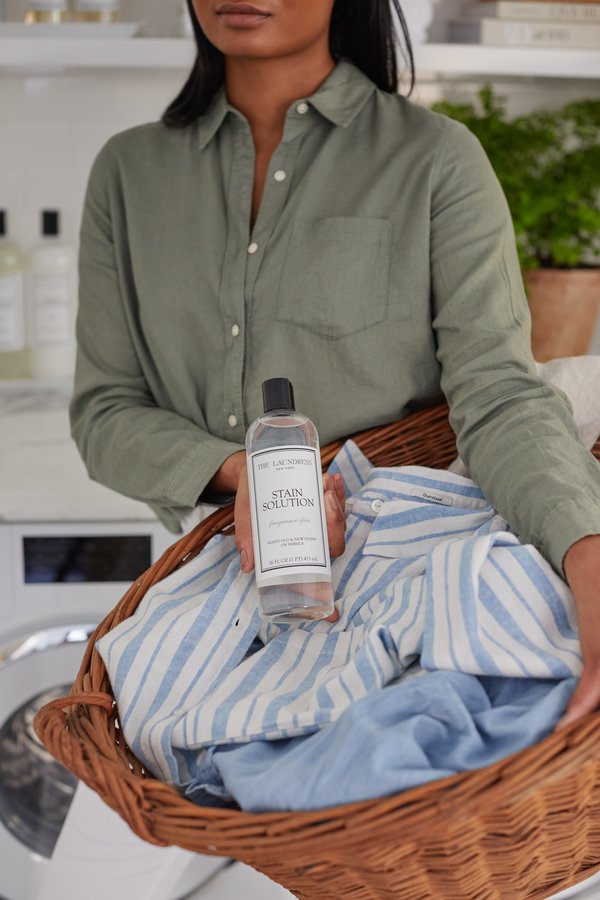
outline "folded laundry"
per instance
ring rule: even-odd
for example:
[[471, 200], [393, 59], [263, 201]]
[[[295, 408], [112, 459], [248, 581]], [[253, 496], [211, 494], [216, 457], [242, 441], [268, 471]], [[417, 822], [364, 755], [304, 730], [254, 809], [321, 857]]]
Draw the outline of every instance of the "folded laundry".
[[[281, 625], [260, 621], [253, 575], [242, 573], [232, 537], [216, 536], [198, 557], [149, 590], [135, 615], [114, 629], [98, 643], [117, 699], [123, 733], [136, 755], [156, 776], [204, 801], [207, 793], [233, 797], [247, 809], [308, 808], [376, 796], [466, 768], [481, 766], [544, 735], [562, 713], [582, 668], [572, 598], [568, 588], [533, 547], [522, 545], [470, 479], [444, 471], [413, 467], [375, 469], [351, 441], [347, 441], [329, 470], [341, 472], [348, 490], [346, 552], [331, 566], [340, 620]], [[421, 674], [411, 678], [417, 660]]]

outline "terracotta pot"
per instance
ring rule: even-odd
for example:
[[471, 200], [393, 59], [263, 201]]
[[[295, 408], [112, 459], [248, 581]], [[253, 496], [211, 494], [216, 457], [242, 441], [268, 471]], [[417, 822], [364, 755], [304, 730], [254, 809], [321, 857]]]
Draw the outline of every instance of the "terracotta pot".
[[530, 270], [524, 273], [532, 319], [532, 346], [534, 358], [541, 362], [560, 357], [584, 355], [588, 352], [593, 336], [600, 305], [600, 268], [567, 270], [551, 269]]

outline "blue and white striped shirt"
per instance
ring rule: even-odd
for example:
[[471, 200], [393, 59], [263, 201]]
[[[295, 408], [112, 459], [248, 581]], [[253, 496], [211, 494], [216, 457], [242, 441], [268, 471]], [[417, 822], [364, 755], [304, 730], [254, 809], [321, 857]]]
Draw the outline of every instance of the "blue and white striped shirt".
[[533, 547], [522, 545], [471, 480], [448, 472], [417, 467], [375, 469], [352, 441], [346, 442], [329, 470], [342, 473], [348, 493], [346, 551], [331, 563], [339, 621], [278, 625], [260, 621], [254, 575], [242, 573], [233, 537], [216, 536], [196, 558], [149, 590], [135, 614], [104, 637], [98, 644], [117, 699], [122, 727], [132, 749], [157, 777], [180, 786], [189, 784], [189, 752], [259, 740], [274, 740], [310, 734], [337, 720], [350, 704], [398, 680], [415, 659], [424, 669], [519, 678], [561, 679], [580, 674], [581, 664], [573, 601], [567, 586]]

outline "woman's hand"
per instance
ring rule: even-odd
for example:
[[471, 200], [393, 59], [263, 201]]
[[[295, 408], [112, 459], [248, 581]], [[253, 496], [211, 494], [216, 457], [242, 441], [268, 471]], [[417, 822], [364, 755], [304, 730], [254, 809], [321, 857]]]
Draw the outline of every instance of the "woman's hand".
[[577, 541], [568, 551], [564, 559], [564, 572], [575, 601], [580, 641], [583, 659], [583, 671], [576, 690], [570, 701], [565, 714], [557, 725], [557, 729], [563, 728], [580, 718], [600, 708], [600, 535], [592, 535]]

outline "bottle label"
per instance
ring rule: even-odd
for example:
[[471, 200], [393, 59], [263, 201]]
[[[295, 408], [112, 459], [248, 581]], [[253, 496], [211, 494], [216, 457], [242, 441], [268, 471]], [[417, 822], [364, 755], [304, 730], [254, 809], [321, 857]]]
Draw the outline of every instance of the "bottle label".
[[23, 280], [21, 275], [16, 274], [8, 276], [0, 276], [0, 351], [9, 352], [21, 350], [25, 344], [23, 308]]
[[31, 333], [30, 338], [32, 346], [53, 346], [59, 344], [72, 343], [74, 339], [74, 333], [72, 303], [72, 282], [70, 276], [58, 274], [56, 275], [34, 275], [32, 279], [32, 302]]
[[62, 11], [68, 9], [68, 0], [28, 0], [27, 5], [28, 8], [35, 11]]
[[82, 12], [102, 12], [106, 11], [111, 12], [117, 12], [119, 9], [119, 0], [76, 0], [76, 10]]
[[322, 574], [326, 579], [330, 574], [326, 521], [323, 505], [323, 494], [320, 456], [316, 449], [304, 446], [284, 446], [254, 452], [248, 456], [248, 467], [257, 583], [262, 587], [282, 576], [300, 576], [304, 574]]

